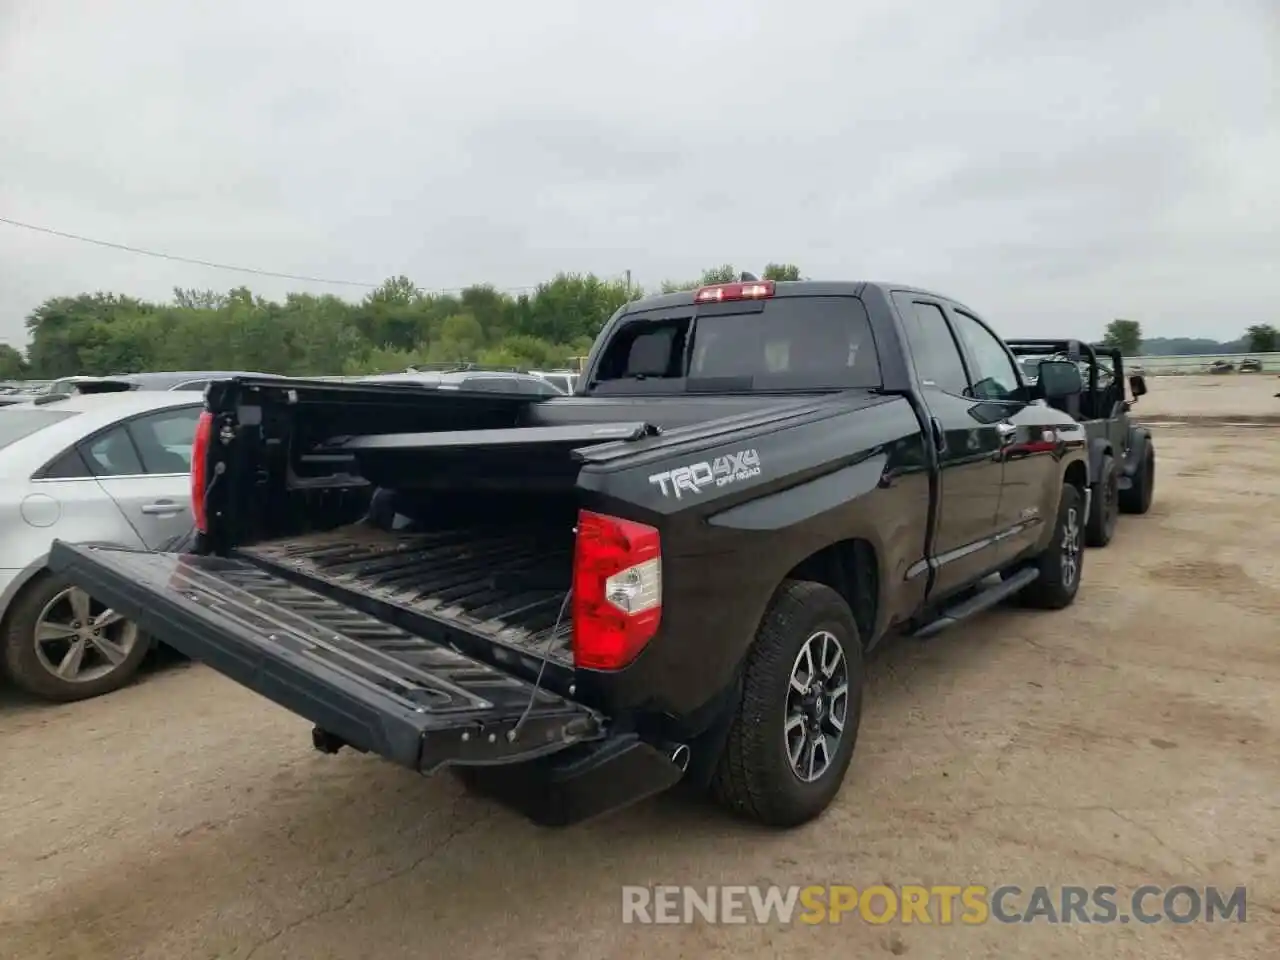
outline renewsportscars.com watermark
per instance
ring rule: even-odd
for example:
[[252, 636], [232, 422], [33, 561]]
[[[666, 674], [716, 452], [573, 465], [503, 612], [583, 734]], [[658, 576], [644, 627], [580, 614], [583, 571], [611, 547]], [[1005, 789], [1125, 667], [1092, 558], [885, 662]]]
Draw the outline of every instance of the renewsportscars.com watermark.
[[895, 922], [944, 925], [1019, 924], [1039, 923], [1064, 924], [1246, 922], [1246, 888], [1142, 885], [1126, 893], [1114, 886], [993, 886], [971, 885], [875, 885], [862, 888], [848, 885], [772, 886], [729, 885], [719, 886], [623, 886], [622, 891], [622, 921], [631, 924], [833, 924], [850, 921], [880, 924]]

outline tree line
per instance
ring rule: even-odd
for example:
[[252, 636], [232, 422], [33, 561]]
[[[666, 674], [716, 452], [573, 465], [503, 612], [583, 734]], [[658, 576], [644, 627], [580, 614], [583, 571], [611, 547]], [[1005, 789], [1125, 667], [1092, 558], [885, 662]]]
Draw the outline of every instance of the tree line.
[[[223, 293], [207, 290], [176, 289], [171, 302], [159, 303], [107, 292], [50, 298], [25, 318], [29, 342], [26, 354], [0, 343], [0, 379], [51, 379], [73, 375], [104, 375], [156, 370], [245, 370], [293, 375], [355, 375], [403, 370], [411, 365], [464, 361], [529, 369], [561, 368], [573, 357], [585, 355], [601, 325], [618, 307], [647, 293], [625, 281], [586, 274], [560, 274], [528, 293], [514, 295], [480, 284], [454, 293], [425, 292], [404, 276], [391, 278], [356, 303], [330, 295], [289, 294], [281, 301], [268, 300], [242, 286]], [[1139, 321], [1117, 318], [1108, 325], [1104, 341], [1130, 355], [1163, 352], [1144, 340]], [[1256, 324], [1247, 330], [1236, 352], [1280, 352], [1280, 333], [1270, 324]], [[740, 271], [728, 264], [706, 270], [696, 279], [661, 284], [662, 292], [739, 279]], [[802, 278], [795, 264], [769, 263], [759, 275], [776, 281]]]
[[1143, 338], [1140, 322], [1128, 319], [1115, 319], [1108, 324], [1103, 340], [1107, 346], [1118, 348], [1124, 356], [1162, 356], [1231, 353], [1265, 353], [1280, 352], [1280, 330], [1270, 324], [1255, 324], [1248, 327], [1243, 336], [1236, 340], [1223, 343], [1215, 340], [1198, 338]]
[[[356, 375], [404, 370], [411, 365], [464, 361], [529, 369], [562, 368], [572, 357], [585, 355], [600, 327], [618, 307], [647, 293], [629, 282], [584, 274], [561, 274], [526, 294], [513, 295], [479, 284], [454, 293], [425, 292], [404, 275], [389, 279], [356, 303], [330, 295], [292, 293], [279, 302], [258, 296], [243, 286], [224, 293], [177, 288], [170, 303], [156, 303], [107, 292], [50, 298], [25, 318], [30, 343], [25, 354], [0, 344], [0, 379], [52, 379], [73, 375], [105, 375], [157, 370], [241, 370], [292, 375]], [[739, 279], [741, 273], [731, 264], [705, 270], [696, 280], [663, 283], [664, 292]], [[770, 263], [759, 276], [777, 280], [801, 279], [798, 266]]]

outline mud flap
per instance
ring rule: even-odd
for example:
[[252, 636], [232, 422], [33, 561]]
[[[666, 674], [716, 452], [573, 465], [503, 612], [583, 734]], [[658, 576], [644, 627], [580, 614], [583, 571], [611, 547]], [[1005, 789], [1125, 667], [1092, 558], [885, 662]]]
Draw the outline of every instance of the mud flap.
[[317, 725], [327, 746], [349, 745], [427, 774], [445, 765], [487, 766], [535, 760], [604, 737], [604, 721], [594, 710], [481, 662], [264, 571], [245, 560], [105, 548], [54, 541], [47, 564], [111, 608], [136, 621], [145, 632]]

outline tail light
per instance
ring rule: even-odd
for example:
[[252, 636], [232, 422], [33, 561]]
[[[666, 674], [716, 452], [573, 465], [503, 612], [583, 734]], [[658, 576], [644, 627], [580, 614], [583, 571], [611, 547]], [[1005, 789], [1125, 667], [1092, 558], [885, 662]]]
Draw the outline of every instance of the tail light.
[[765, 299], [775, 296], [775, 281], [765, 280], [763, 281], [748, 281], [705, 286], [696, 290], [694, 298], [696, 303]]
[[191, 453], [191, 466], [190, 479], [192, 506], [196, 529], [201, 533], [208, 533], [206, 510], [207, 468], [209, 451], [213, 429], [213, 414], [208, 411], [203, 411], [198, 418]]
[[657, 631], [661, 617], [662, 590], [660, 536], [657, 529], [643, 524], [585, 510], [579, 512], [575, 549], [572, 592], [574, 662], [577, 667], [601, 670], [615, 670], [630, 664]]

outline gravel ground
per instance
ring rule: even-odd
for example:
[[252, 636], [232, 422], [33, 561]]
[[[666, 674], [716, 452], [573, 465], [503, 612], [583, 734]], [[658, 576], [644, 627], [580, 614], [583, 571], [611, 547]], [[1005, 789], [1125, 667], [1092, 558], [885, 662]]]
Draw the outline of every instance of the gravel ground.
[[[1087, 554], [1084, 590], [1074, 608], [1056, 615], [1001, 609], [926, 643], [896, 643], [873, 661], [860, 746], [844, 789], [828, 816], [802, 830], [769, 834], [686, 799], [668, 796], [569, 831], [541, 830], [459, 789], [449, 776], [427, 780], [359, 755], [322, 756], [311, 751], [306, 723], [199, 666], [167, 664], [119, 694], [64, 708], [0, 698], [0, 956], [19, 958], [378, 958], [457, 956], [540, 958], [828, 956], [1210, 958], [1280, 956], [1280, 502], [1280, 431], [1273, 427], [1174, 423], [1158, 428], [1159, 476], [1155, 505], [1146, 517], [1123, 517], [1113, 545]], [[876, 883], [1175, 885], [1249, 885], [1245, 924], [947, 926], [853, 921], [839, 926], [634, 926], [620, 923], [622, 883]], [[1138, 411], [1159, 418], [1280, 413], [1280, 379], [1157, 378]]]

